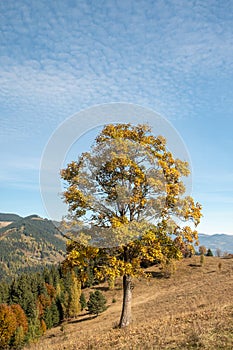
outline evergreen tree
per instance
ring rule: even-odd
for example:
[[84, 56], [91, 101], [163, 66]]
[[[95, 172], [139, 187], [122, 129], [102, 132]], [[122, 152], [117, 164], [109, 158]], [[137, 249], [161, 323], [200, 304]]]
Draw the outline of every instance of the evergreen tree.
[[210, 248], [208, 248], [206, 256], [213, 256], [213, 254]]
[[1, 284], [0, 282], [0, 303], [8, 303], [9, 299], [9, 286], [6, 282], [2, 282]]
[[52, 328], [53, 324], [53, 319], [52, 312], [50, 307], [47, 307], [44, 311], [43, 319], [46, 325], [47, 330], [48, 329]]
[[50, 307], [52, 315], [52, 320], [53, 326], [55, 326], [59, 324], [60, 322], [60, 315], [58, 307], [55, 301], [53, 301]]
[[104, 295], [98, 290], [97, 290], [94, 292], [90, 293], [90, 297], [88, 302], [87, 303], [89, 313], [97, 316], [101, 313], [106, 310], [106, 299]]
[[10, 303], [14, 304], [18, 304], [22, 307], [25, 312], [27, 317], [31, 319], [35, 318], [36, 312], [36, 304], [37, 294], [32, 288], [32, 283], [31, 277], [25, 274], [22, 274], [17, 280], [15, 279], [12, 283], [10, 287]]
[[85, 296], [83, 292], [82, 291], [80, 298], [81, 311], [82, 311], [86, 308], [87, 304]]
[[46, 308], [44, 312], [43, 319], [45, 322], [47, 329], [49, 329], [59, 324], [60, 319], [59, 315], [59, 311], [55, 302], [52, 302], [52, 304]]
[[32, 321], [31, 319], [29, 323], [28, 332], [26, 337], [26, 341], [28, 342], [35, 341], [39, 339], [43, 333], [42, 324], [37, 315]]
[[22, 348], [25, 342], [25, 334], [22, 326], [19, 326], [16, 330], [10, 342], [10, 346], [18, 350]]

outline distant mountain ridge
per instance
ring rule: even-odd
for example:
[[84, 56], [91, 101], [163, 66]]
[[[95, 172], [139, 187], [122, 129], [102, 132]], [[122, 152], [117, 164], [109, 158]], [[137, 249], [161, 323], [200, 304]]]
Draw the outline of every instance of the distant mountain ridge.
[[21, 218], [19, 215], [11, 213], [0, 213], [0, 221], [6, 222], [10, 222], [15, 221]]
[[215, 254], [216, 249], [220, 249], [223, 254], [225, 252], [233, 254], [233, 235], [222, 234], [206, 235], [208, 234], [199, 233], [199, 241], [200, 245], [204, 245], [207, 249], [210, 248]]
[[65, 258], [66, 243], [64, 238], [51, 220], [41, 218], [37, 215], [31, 215], [23, 218], [16, 214], [0, 213], [0, 278], [9, 277], [13, 277], [21, 272], [39, 269], [44, 266], [60, 262]]
[[[35, 270], [44, 266], [60, 262], [64, 259], [66, 250], [66, 241], [58, 229], [58, 223], [47, 219], [42, 218], [35, 214], [25, 217], [21, 217], [16, 214], [4, 213], [0, 213], [0, 278], [7, 276], [12, 277], [24, 271]], [[207, 249], [210, 248], [215, 255], [216, 249], [220, 249], [223, 255], [224, 252], [233, 253], [233, 235], [219, 234], [210, 235], [199, 233], [199, 241], [200, 245], [204, 245]], [[198, 246], [194, 248], [198, 251]]]

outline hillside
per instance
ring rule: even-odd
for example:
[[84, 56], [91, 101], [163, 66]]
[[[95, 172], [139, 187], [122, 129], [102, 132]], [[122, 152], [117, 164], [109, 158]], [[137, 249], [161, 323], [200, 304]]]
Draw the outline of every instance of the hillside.
[[[198, 265], [200, 257], [186, 258], [177, 264], [177, 271], [169, 278], [162, 278], [158, 267], [148, 268], [153, 277], [148, 281], [142, 280], [135, 280], [135, 286], [133, 292], [133, 321], [131, 326], [124, 330], [120, 330], [114, 327], [119, 320], [121, 308], [122, 293], [120, 280], [117, 281], [115, 290], [107, 291], [106, 285], [98, 286], [108, 299], [108, 309], [96, 319], [85, 312], [78, 318], [48, 331], [38, 343], [30, 346], [29, 350], [60, 350], [64, 349], [75, 350], [99, 349], [103, 350], [116, 349], [135, 350], [186, 349], [199, 349], [214, 350], [218, 349], [231, 350], [233, 346], [233, 297], [232, 293], [233, 283], [233, 260], [214, 257], [207, 257], [203, 266]], [[90, 290], [86, 290], [87, 297]], [[112, 303], [113, 298], [117, 301]]]
[[16, 221], [22, 218], [19, 215], [11, 213], [0, 213], [0, 222], [11, 222]]
[[0, 214], [1, 219], [9, 219], [9, 225], [3, 225], [0, 229], [0, 278], [10, 278], [24, 271], [28, 271], [37, 269], [48, 264], [58, 263], [64, 259], [65, 251], [65, 241], [57, 229], [50, 220], [43, 219], [36, 215], [32, 215], [24, 218], [11, 214]]

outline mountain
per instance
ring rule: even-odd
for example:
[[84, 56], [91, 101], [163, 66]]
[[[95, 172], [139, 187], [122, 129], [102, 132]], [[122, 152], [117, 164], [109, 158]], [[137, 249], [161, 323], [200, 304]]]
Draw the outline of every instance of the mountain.
[[10, 213], [0, 213], [0, 222], [10, 222], [15, 221], [21, 218], [19, 215]]
[[[23, 218], [16, 214], [4, 213], [0, 213], [0, 278], [13, 277], [21, 272], [39, 269], [46, 265], [60, 262], [64, 259], [66, 249], [64, 237], [61, 234], [57, 227], [58, 223], [42, 218], [37, 215], [31, 215]], [[199, 234], [199, 243], [207, 248], [211, 249], [214, 254], [218, 247], [223, 252], [233, 253], [233, 235], [217, 234], [213, 235]]]
[[41, 218], [37, 215], [31, 215], [24, 218], [14, 214], [10, 214], [0, 213], [1, 226], [0, 227], [0, 278], [13, 277], [24, 271], [33, 271], [50, 264], [61, 262], [64, 258], [66, 249], [65, 240], [57, 228], [51, 220]]
[[204, 245], [207, 249], [209, 248], [211, 249], [214, 254], [216, 250], [216, 249], [220, 249], [223, 255], [224, 251], [225, 252], [233, 254], [233, 235], [219, 234], [210, 235], [204, 234], [200, 233], [202, 234], [199, 234], [199, 241], [200, 245]]

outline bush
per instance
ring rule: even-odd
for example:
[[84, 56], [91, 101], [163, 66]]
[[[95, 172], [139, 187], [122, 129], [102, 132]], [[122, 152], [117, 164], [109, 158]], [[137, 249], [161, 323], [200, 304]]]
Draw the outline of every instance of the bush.
[[90, 297], [88, 303], [87, 301], [88, 310], [90, 314], [94, 314], [98, 316], [101, 313], [106, 310], [106, 299], [104, 295], [98, 290], [97, 290], [94, 292], [90, 293]]

